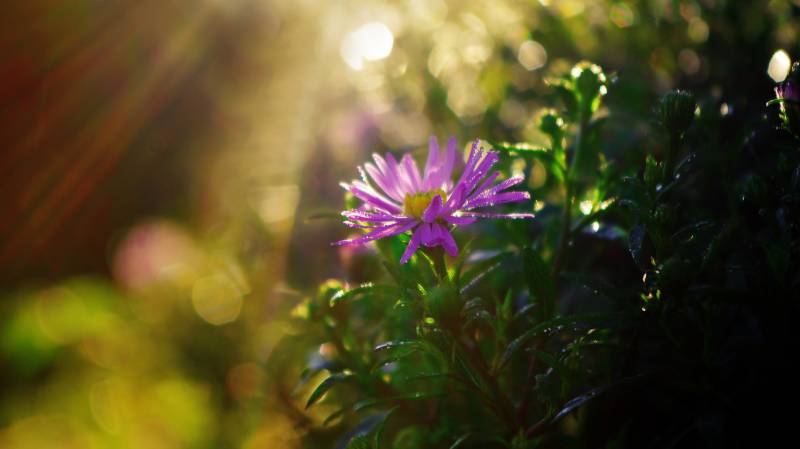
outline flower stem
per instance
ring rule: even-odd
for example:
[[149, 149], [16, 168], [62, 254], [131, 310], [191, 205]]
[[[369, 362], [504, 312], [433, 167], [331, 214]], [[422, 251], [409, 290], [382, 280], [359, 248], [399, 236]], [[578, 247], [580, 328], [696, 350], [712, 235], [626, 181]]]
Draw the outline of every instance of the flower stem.
[[433, 268], [435, 273], [439, 280], [443, 282], [447, 282], [449, 278], [448, 276], [446, 264], [444, 256], [444, 252], [443, 248], [439, 247], [435, 247], [431, 248], [426, 248], [425, 251], [433, 263]]

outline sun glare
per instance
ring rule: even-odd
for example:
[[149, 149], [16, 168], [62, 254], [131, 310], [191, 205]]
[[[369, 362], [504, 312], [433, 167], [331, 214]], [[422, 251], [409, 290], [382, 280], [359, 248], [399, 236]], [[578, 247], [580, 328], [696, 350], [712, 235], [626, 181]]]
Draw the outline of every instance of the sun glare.
[[784, 80], [788, 74], [791, 64], [791, 60], [788, 54], [783, 50], [779, 50], [774, 53], [769, 62], [767, 72], [770, 77], [776, 82], [780, 82]]
[[364, 61], [377, 61], [385, 58], [391, 53], [394, 42], [393, 34], [385, 24], [378, 22], [371, 22], [362, 26], [348, 34], [343, 41], [341, 47], [341, 55], [343, 59], [349, 66], [355, 70], [361, 70], [364, 65]]

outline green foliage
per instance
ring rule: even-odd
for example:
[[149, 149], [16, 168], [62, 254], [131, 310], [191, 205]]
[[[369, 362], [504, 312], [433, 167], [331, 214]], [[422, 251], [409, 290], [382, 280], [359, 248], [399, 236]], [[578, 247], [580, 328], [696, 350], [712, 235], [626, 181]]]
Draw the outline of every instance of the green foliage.
[[[515, 159], [541, 164], [554, 181], [530, 190], [535, 198], [548, 193], [546, 207], [533, 222], [486, 224], [455, 260], [446, 260], [439, 249], [422, 252], [404, 267], [396, 263], [407, 237], [391, 238], [376, 244], [387, 274], [351, 289], [329, 282], [318, 292], [318, 313], [297, 327], [329, 329], [315, 344], [332, 344], [338, 351], [327, 361], [329, 374], [309, 396], [308, 406], [322, 398], [343, 408], [320, 425], [359, 429], [376, 409], [393, 416], [380, 422], [381, 440], [361, 434], [351, 439], [348, 447], [434, 448], [501, 447], [521, 448], [562, 447], [613, 447], [626, 440], [636, 447], [655, 441], [637, 429], [651, 428], [677, 439], [683, 431], [649, 422], [636, 397], [643, 396], [670, 411], [669, 391], [695, 391], [698, 403], [732, 397], [727, 385], [716, 383], [734, 354], [728, 335], [717, 330], [743, 319], [771, 320], [759, 314], [750, 292], [766, 288], [772, 308], [794, 310], [798, 305], [790, 291], [798, 286], [798, 200], [800, 193], [800, 142], [774, 127], [762, 126], [757, 132], [769, 137], [766, 144], [752, 139], [739, 151], [774, 151], [776, 157], [759, 165], [727, 166], [728, 176], [717, 179], [722, 149], [708, 144], [707, 130], [719, 125], [695, 123], [696, 97], [685, 91], [668, 92], [654, 106], [656, 122], [665, 130], [662, 152], [645, 152], [628, 165], [611, 161], [605, 129], [614, 123], [601, 113], [603, 97], [611, 87], [603, 71], [594, 64], [579, 63], [565, 76], [549, 83], [563, 108], [540, 113], [536, 125], [549, 139], [550, 147], [521, 143], [495, 143], [507, 177]], [[633, 414], [609, 415], [609, 426], [600, 431], [592, 421], [612, 404], [620, 404]], [[702, 428], [700, 436], [726, 442], [726, 435]], [[698, 368], [711, 377], [704, 379], [690, 377]], [[345, 381], [351, 384], [346, 390], [332, 387]], [[754, 345], [754, 334], [740, 336]], [[697, 121], [710, 120], [700, 110]]]

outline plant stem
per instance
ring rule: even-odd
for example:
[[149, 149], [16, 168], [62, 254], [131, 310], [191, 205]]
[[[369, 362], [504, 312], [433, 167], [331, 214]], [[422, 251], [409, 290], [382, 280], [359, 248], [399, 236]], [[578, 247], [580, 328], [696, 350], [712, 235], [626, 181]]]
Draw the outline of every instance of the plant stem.
[[552, 270], [553, 277], [556, 277], [566, 263], [568, 245], [570, 238], [572, 214], [576, 187], [575, 183], [577, 162], [583, 157], [584, 138], [588, 125], [588, 121], [589, 115], [582, 111], [580, 115], [579, 126], [575, 141], [575, 150], [572, 159], [569, 164], [565, 179], [565, 201], [563, 209], [559, 243]]
[[670, 133], [669, 140], [669, 146], [665, 156], [664, 165], [664, 170], [665, 184], [669, 183], [673, 178], [674, 163], [680, 146], [681, 136], [674, 133]]
[[522, 399], [517, 410], [517, 419], [524, 424], [527, 416], [527, 409], [530, 402], [530, 398], [535, 384], [535, 380], [536, 364], [535, 365], [536, 358], [531, 356], [529, 360], [528, 371], [526, 377], [527, 381], [522, 394]]
[[509, 424], [511, 430], [518, 428], [519, 424], [515, 415], [513, 406], [508, 398], [503, 392], [496, 378], [490, 373], [481, 353], [473, 348], [470, 347], [460, 340], [457, 335], [453, 335], [454, 339], [457, 345], [462, 351], [484, 381], [494, 397], [497, 406], [502, 415], [503, 421]]
[[439, 247], [435, 247], [433, 248], [427, 248], [426, 252], [433, 262], [434, 271], [440, 281], [447, 282], [449, 278], [445, 261], [443, 248]]
[[566, 197], [563, 209], [559, 242], [557, 252], [554, 261], [552, 271], [553, 276], [556, 277], [565, 263], [567, 247], [568, 247], [569, 236], [571, 225], [572, 193], [571, 183], [568, 178], [566, 188]]

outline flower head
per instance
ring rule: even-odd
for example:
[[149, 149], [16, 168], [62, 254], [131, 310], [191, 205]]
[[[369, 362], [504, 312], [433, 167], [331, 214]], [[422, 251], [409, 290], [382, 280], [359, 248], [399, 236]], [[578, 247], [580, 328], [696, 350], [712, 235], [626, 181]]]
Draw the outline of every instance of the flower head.
[[796, 135], [800, 137], [800, 63], [794, 62], [785, 80], [781, 82], [774, 88], [776, 99], [767, 104], [780, 103], [780, 118], [785, 128]]
[[776, 98], [795, 101], [795, 102], [800, 101], [800, 86], [797, 84], [800, 83], [800, 65], [796, 61], [792, 66], [788, 75], [785, 80], [777, 84], [774, 89]]
[[800, 90], [791, 80], [787, 80], [775, 86], [774, 91], [777, 99], [785, 99], [797, 101], [800, 101]]
[[454, 257], [458, 254], [458, 249], [450, 230], [455, 226], [471, 224], [479, 218], [532, 218], [533, 214], [502, 214], [482, 212], [475, 210], [495, 205], [526, 200], [530, 198], [527, 192], [505, 190], [523, 181], [523, 177], [512, 177], [494, 185], [500, 174], [499, 170], [487, 176], [499, 157], [497, 152], [485, 150], [477, 139], [473, 142], [464, 170], [455, 184], [452, 177], [456, 161], [456, 142], [453, 137], [448, 141], [447, 148], [441, 152], [437, 141], [433, 136], [430, 141], [428, 159], [421, 175], [413, 158], [407, 153], [399, 162], [388, 152], [385, 157], [373, 154], [374, 163], [367, 163], [358, 169], [362, 179], [341, 185], [364, 203], [358, 208], [342, 212], [346, 225], [367, 230], [365, 234], [357, 238], [339, 241], [333, 244], [346, 246], [363, 244], [370, 241], [412, 231], [412, 236], [400, 261], [405, 264], [420, 246], [429, 247], [442, 246], [447, 254]]
[[696, 106], [696, 102], [694, 97], [690, 92], [681, 90], [673, 90], [662, 96], [659, 101], [656, 110], [661, 122], [668, 132], [673, 133], [679, 136], [686, 132], [693, 123]]

